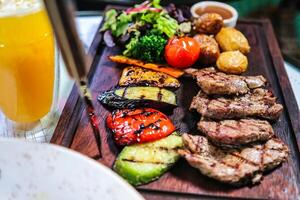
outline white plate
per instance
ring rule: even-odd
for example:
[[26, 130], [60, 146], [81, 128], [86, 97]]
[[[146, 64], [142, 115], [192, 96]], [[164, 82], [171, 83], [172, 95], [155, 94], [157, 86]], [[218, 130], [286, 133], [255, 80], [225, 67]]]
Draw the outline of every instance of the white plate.
[[0, 139], [0, 199], [7, 200], [97, 200], [117, 200], [122, 199], [139, 200], [144, 198], [131, 186], [112, 171], [99, 163], [74, 151], [61, 147], [55, 145], [31, 143], [24, 141], [13, 139]]

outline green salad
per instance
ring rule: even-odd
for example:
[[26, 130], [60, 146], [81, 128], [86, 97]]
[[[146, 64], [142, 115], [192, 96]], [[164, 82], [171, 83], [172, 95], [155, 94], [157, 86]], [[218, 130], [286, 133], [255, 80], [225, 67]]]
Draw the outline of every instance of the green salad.
[[160, 0], [155, 0], [151, 2], [147, 1], [141, 4], [123, 11], [119, 11], [112, 9], [106, 12], [105, 18], [105, 22], [101, 30], [105, 32], [104, 40], [113, 40], [105, 43], [113, 44], [107, 46], [113, 46], [115, 43], [124, 44], [125, 48], [123, 52], [123, 55], [134, 58], [143, 60], [149, 62], [163, 62], [163, 52], [168, 39], [172, 37], [177, 33], [179, 26], [178, 22], [167, 13], [160, 5]]

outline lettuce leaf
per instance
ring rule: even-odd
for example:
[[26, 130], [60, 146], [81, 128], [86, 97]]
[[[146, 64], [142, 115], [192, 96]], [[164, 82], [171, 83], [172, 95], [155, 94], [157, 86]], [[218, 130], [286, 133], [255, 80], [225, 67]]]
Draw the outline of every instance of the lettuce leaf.
[[166, 34], [170, 39], [175, 34], [179, 27], [179, 26], [176, 20], [172, 18], [166, 13], [162, 11], [163, 12], [154, 12], [148, 11], [146, 12], [141, 14], [139, 18], [138, 16], [138, 21], [141, 21], [145, 23], [153, 24], [154, 29], [156, 29], [162, 33]]
[[105, 14], [105, 22], [102, 27], [100, 31], [104, 31], [109, 29], [112, 27], [110, 26], [116, 23], [117, 14], [118, 15], [116, 10], [114, 9], [110, 9], [112, 10], [108, 10]]
[[114, 30], [112, 30], [112, 34], [117, 37], [118, 37], [125, 34], [129, 26], [129, 24], [132, 20], [132, 15], [128, 15], [124, 12], [123, 12], [118, 16], [117, 20], [118, 20], [116, 24], [116, 26]]
[[154, 28], [166, 34], [169, 38], [173, 37], [177, 30], [178, 30], [179, 26], [176, 20], [170, 17], [166, 17], [169, 15], [162, 15], [156, 19], [156, 24], [154, 24]]
[[160, 1], [161, 0], [152, 0], [151, 4], [152, 4], [153, 7], [157, 8], [161, 8]]

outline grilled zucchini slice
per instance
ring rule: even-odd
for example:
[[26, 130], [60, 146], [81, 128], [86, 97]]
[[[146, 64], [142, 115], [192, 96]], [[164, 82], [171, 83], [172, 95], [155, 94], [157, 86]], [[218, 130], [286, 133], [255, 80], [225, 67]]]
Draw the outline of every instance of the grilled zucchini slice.
[[131, 66], [124, 68], [119, 83], [120, 86], [128, 86], [132, 85], [143, 86], [148, 86], [165, 87], [169, 87], [176, 88], [180, 87], [180, 83], [177, 79], [170, 76], [164, 73], [150, 70], [148, 69], [142, 68], [140, 67]]
[[177, 107], [176, 98], [176, 94], [171, 91], [164, 89], [156, 87], [145, 87], [139, 86], [141, 87], [132, 87], [120, 88], [113, 90], [108, 91], [103, 93], [99, 95], [98, 99], [101, 103], [113, 108], [121, 109], [126, 108], [149, 107], [160, 109], [166, 109], [170, 108], [171, 109]]
[[157, 179], [165, 173], [170, 167], [174, 165], [179, 158], [179, 153], [178, 155], [177, 150], [183, 146], [182, 138], [175, 131], [174, 133], [165, 138], [152, 142], [141, 144], [134, 145], [125, 147], [121, 152], [117, 158], [113, 167], [116, 172], [125, 179], [131, 184], [135, 186], [147, 183]]

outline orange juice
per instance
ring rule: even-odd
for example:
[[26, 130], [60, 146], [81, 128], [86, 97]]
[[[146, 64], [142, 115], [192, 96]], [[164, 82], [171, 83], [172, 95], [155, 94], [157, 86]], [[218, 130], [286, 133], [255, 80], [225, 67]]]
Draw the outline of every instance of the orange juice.
[[[54, 74], [54, 39], [50, 24], [45, 10], [37, 0], [25, 0], [21, 1], [13, 0], [6, 0], [7, 5], [0, 5], [0, 108], [9, 119], [18, 122], [33, 122], [45, 116], [50, 110], [53, 96]], [[21, 2], [19, 5], [15, 2]]]

